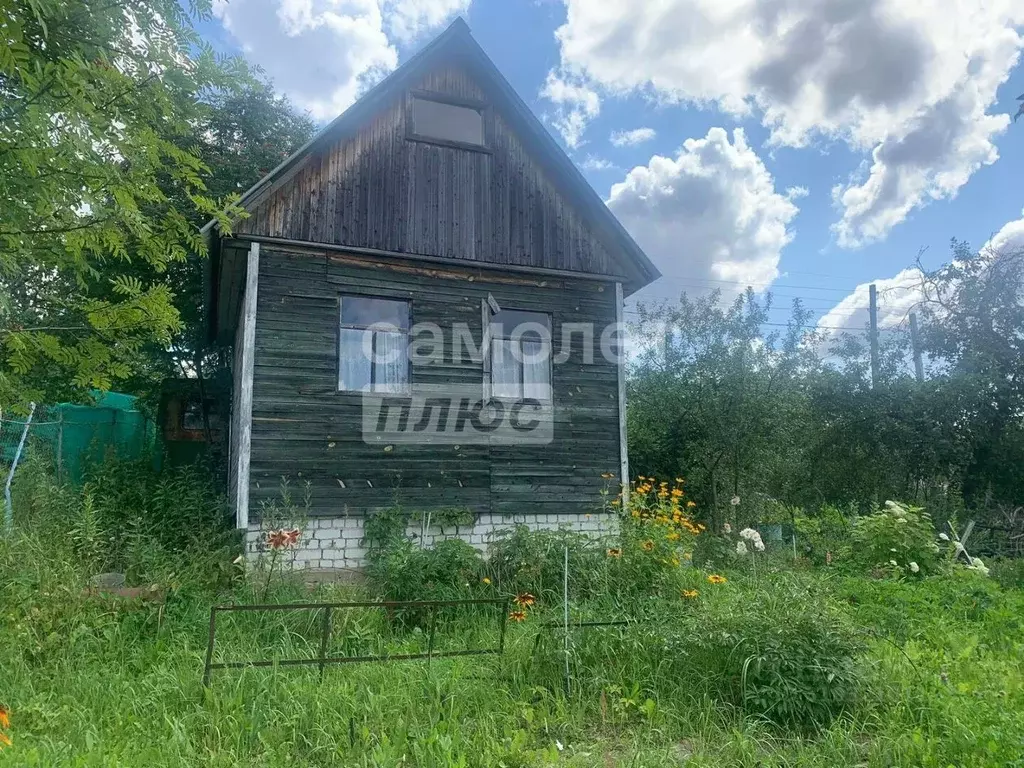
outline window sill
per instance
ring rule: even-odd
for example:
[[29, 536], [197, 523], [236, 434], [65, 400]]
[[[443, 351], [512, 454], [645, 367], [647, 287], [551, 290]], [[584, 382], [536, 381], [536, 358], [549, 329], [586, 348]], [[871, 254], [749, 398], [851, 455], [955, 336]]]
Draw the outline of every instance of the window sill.
[[485, 145], [480, 145], [431, 137], [418, 134], [408, 133], [405, 138], [409, 141], [430, 144], [448, 148], [465, 150], [485, 154], [493, 154], [493, 150]]

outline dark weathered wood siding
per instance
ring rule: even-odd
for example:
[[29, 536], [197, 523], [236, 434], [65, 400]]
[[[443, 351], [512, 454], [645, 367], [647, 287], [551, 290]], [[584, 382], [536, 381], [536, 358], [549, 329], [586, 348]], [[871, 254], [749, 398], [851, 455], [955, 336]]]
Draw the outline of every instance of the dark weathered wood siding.
[[[298, 497], [303, 483], [310, 483], [313, 515], [360, 514], [397, 503], [410, 511], [462, 506], [478, 512], [522, 513], [593, 512], [601, 505], [602, 473], [617, 473], [619, 465], [617, 368], [600, 354], [600, 329], [616, 320], [614, 283], [504, 275], [390, 260], [372, 260], [342, 253], [264, 245], [261, 249], [256, 331], [250, 485], [250, 516], [258, 519], [260, 501], [278, 497], [283, 476]], [[543, 446], [514, 447], [394, 444], [390, 449], [362, 442], [361, 394], [336, 392], [338, 296], [344, 293], [390, 296], [411, 301], [412, 323], [434, 322], [444, 328], [458, 321], [468, 323], [478, 344], [482, 330], [481, 301], [490, 293], [503, 306], [551, 313], [557, 354], [564, 323], [595, 323], [593, 362], [586, 364], [580, 335], [575, 335], [568, 361], [553, 366], [554, 442]], [[454, 353], [451, 343], [445, 345], [445, 356], [412, 367], [412, 383], [483, 383], [483, 361]]]
[[[252, 206], [250, 218], [238, 223], [236, 232], [429, 256], [622, 276], [624, 255], [610, 253], [592, 222], [568, 203], [564, 192], [534, 159], [497, 109], [489, 108], [484, 113], [489, 152], [479, 152], [407, 139], [406, 93], [381, 110], [359, 133], [314, 153]], [[452, 63], [425, 75], [415, 88], [467, 99], [486, 101], [483, 92], [462, 69]]]

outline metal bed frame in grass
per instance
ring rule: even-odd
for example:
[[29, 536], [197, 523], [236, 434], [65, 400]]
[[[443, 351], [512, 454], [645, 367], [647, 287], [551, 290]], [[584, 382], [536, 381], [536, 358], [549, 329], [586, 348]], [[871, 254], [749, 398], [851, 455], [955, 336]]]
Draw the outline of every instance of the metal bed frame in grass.
[[[232, 605], [212, 606], [210, 610], [208, 643], [203, 676], [203, 687], [209, 687], [213, 670], [252, 667], [318, 666], [321, 679], [327, 665], [357, 663], [426, 660], [429, 666], [432, 659], [468, 656], [503, 655], [510, 602], [508, 598], [422, 601], [311, 603]], [[309, 658], [289, 659], [260, 659], [213, 662], [218, 614], [224, 613], [247, 612], [269, 612], [273, 611], [321, 611], [321, 634], [318, 656]], [[385, 609], [392, 611], [407, 609], [428, 611], [427, 651], [419, 653], [368, 655], [362, 656], [328, 656], [332, 627], [332, 612], [339, 610], [349, 610], [359, 608]], [[501, 606], [498, 645], [490, 648], [435, 651], [434, 645], [437, 611], [442, 608], [480, 606], [484, 605]]]

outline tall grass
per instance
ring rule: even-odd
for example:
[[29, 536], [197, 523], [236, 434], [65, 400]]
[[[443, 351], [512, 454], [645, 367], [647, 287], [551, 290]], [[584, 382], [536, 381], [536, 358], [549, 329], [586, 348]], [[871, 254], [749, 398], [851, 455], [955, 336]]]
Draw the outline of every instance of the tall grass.
[[[938, 577], [909, 582], [840, 577], [819, 571], [793, 572], [767, 561], [757, 574], [728, 570], [726, 585], [710, 585], [696, 568], [683, 568], [672, 591], [638, 596], [631, 605], [598, 593], [573, 607], [577, 618], [597, 619], [630, 606], [646, 619], [625, 628], [576, 629], [571, 634], [568, 687], [562, 633], [556, 626], [562, 608], [552, 599], [542, 600], [523, 623], [509, 625], [505, 655], [330, 666], [321, 680], [315, 667], [217, 670], [208, 690], [201, 683], [210, 605], [253, 600], [253, 587], [239, 576], [231, 547], [166, 546], [154, 550], [149, 573], [169, 575], [167, 604], [111, 601], [83, 591], [94, 565], [85, 565], [67, 524], [41, 515], [35, 522], [20, 521], [17, 533], [0, 541], [0, 704], [10, 709], [12, 747], [0, 750], [0, 766], [638, 766], [1024, 766], [1024, 689], [1021, 594], [980, 578]], [[858, 697], [814, 732], [782, 727], [752, 713], [744, 698], [726, 695], [735, 666], [710, 669], [746, 643], [783, 632], [780, 601], [809, 613], [817, 602], [864, 646], [857, 656]], [[217, 659], [315, 657], [320, 629], [316, 614], [231, 615], [218, 632]], [[356, 655], [423, 648], [424, 628], [373, 608], [336, 614], [332, 655]], [[498, 615], [442, 615], [437, 626], [437, 648], [482, 647], [497, 640]], [[286, 579], [275, 583], [271, 600], [339, 600], [368, 597], [365, 589], [323, 586], [314, 592]], [[738, 636], [722, 650], [700, 646], [714, 633]], [[684, 600], [675, 586], [699, 584], [700, 598]], [[65, 488], [69, 508], [85, 504]]]

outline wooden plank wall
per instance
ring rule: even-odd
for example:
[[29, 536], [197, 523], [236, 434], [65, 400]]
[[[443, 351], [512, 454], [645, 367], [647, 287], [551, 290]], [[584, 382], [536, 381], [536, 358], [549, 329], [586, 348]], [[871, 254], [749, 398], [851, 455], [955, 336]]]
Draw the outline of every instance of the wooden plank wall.
[[[302, 483], [310, 482], [313, 515], [361, 514], [397, 503], [409, 512], [454, 507], [505, 513], [593, 512], [601, 505], [602, 473], [618, 473], [619, 459], [617, 368], [599, 354], [600, 328], [615, 321], [615, 284], [502, 275], [485, 280], [451, 268], [430, 269], [412, 262], [383, 263], [345, 254], [263, 244], [261, 251], [255, 354], [249, 515], [258, 518], [260, 502], [279, 498], [281, 478], [286, 477], [297, 497]], [[582, 338], [575, 334], [568, 361], [553, 366], [555, 425], [553, 443], [542, 446], [492, 447], [485, 445], [366, 445], [361, 435], [361, 394], [336, 392], [338, 297], [342, 292], [409, 299], [413, 323], [433, 322], [445, 328], [456, 322], [468, 323], [478, 344], [482, 331], [481, 300], [491, 293], [501, 306], [552, 313], [556, 353], [564, 323], [594, 323], [597, 327], [592, 364], [585, 363]], [[483, 383], [482, 359], [458, 353], [447, 343], [443, 355], [413, 367], [413, 383]]]
[[[480, 152], [408, 140], [403, 97], [386, 107], [359, 133], [310, 156], [288, 182], [257, 204], [250, 218], [238, 223], [237, 232], [430, 256], [615, 275], [624, 272], [585, 219], [564, 196], [495, 109], [485, 110], [485, 126], [491, 152]], [[469, 99], [484, 100], [483, 91], [454, 63], [426, 75], [415, 88]]]

